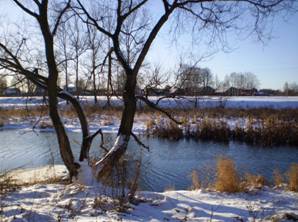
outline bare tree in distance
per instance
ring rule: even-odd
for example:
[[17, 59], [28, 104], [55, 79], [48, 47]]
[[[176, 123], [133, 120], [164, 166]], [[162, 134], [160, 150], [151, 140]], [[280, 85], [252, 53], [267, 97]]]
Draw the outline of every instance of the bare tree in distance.
[[255, 89], [259, 87], [259, 81], [256, 75], [252, 73], [248, 72], [244, 73], [238, 73], [234, 72], [229, 75], [226, 75], [225, 78], [225, 86], [228, 87], [234, 87], [240, 89]]
[[74, 53], [73, 54], [73, 58], [75, 77], [75, 86], [77, 98], [79, 98], [79, 94], [81, 94], [81, 90], [79, 87], [79, 75], [81, 70], [80, 69], [80, 58], [83, 53], [87, 51], [89, 38], [88, 37], [86, 28], [81, 22], [77, 16], [73, 16], [71, 19], [74, 21], [68, 23], [68, 27], [67, 27], [70, 33], [69, 38], [70, 44]]

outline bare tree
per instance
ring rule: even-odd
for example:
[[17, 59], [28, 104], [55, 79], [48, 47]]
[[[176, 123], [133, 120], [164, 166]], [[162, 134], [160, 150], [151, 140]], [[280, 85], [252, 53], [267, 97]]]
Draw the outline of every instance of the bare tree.
[[248, 72], [244, 73], [238, 73], [234, 72], [225, 77], [226, 86], [233, 87], [241, 89], [249, 89], [258, 88], [259, 84], [259, 81], [256, 75], [252, 73]]
[[70, 33], [69, 37], [70, 41], [70, 44], [74, 53], [73, 52], [73, 57], [75, 76], [75, 83], [77, 98], [79, 98], [80, 91], [79, 84], [80, 61], [80, 58], [83, 53], [86, 52], [88, 44], [89, 37], [86, 34], [86, 27], [82, 24], [77, 16], [75, 16], [71, 19], [74, 20], [70, 22], [68, 28]]
[[69, 75], [70, 68], [69, 66], [70, 62], [73, 58], [73, 53], [70, 49], [70, 45], [69, 38], [70, 38], [69, 33], [66, 22], [62, 22], [59, 27], [59, 31], [57, 34], [58, 45], [57, 56], [61, 58], [59, 63], [62, 67], [62, 71], [64, 72], [65, 76], [64, 85], [64, 89], [67, 91], [69, 91], [68, 86], [69, 86], [70, 74]]
[[100, 37], [103, 35], [99, 35], [99, 34], [93, 26], [88, 26], [88, 46], [90, 53], [90, 58], [91, 62], [89, 70], [90, 70], [90, 74], [92, 79], [92, 88], [94, 99], [94, 103], [97, 103], [97, 86], [96, 75], [99, 69], [100, 64], [99, 59], [99, 55], [101, 48], [101, 43], [103, 40], [104, 39]]

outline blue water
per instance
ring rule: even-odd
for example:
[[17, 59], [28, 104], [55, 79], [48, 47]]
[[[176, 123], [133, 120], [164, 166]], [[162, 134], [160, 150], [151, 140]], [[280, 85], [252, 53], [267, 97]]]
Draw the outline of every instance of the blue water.
[[[190, 173], [193, 169], [197, 170], [201, 179], [206, 182], [215, 175], [216, 161], [219, 156], [228, 156], [234, 160], [237, 168], [241, 173], [248, 172], [263, 175], [270, 180], [274, 169], [278, 169], [282, 172], [286, 171], [291, 163], [298, 162], [298, 148], [284, 146], [269, 148], [253, 147], [243, 144], [233, 142], [226, 144], [207, 142], [201, 142], [190, 140], [171, 141], [162, 139], [142, 137], [144, 143], [149, 145], [151, 151], [144, 150], [131, 139], [126, 157], [132, 163], [141, 158], [142, 162], [140, 182], [140, 189], [145, 190], [163, 191], [166, 187], [173, 187], [176, 189], [186, 189], [190, 187], [191, 183]], [[62, 164], [55, 135], [53, 132], [42, 132], [36, 133], [31, 131], [17, 130], [4, 130], [0, 132], [0, 171], [5, 171], [20, 168], [29, 168], [42, 166], [50, 164]], [[70, 132], [69, 135], [75, 157], [78, 159], [80, 149], [81, 133]], [[96, 137], [91, 150], [91, 155], [99, 157], [101, 153], [99, 146], [100, 140]], [[105, 134], [106, 139], [106, 143], [111, 143], [116, 136], [112, 134]]]

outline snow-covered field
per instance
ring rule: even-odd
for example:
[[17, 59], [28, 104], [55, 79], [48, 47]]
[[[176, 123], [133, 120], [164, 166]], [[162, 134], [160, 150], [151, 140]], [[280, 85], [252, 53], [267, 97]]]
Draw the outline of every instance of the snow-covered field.
[[[138, 205], [128, 204], [125, 212], [121, 212], [117, 211], [115, 203], [100, 186], [85, 186], [74, 183], [69, 185], [57, 184], [38, 184], [20, 188], [16, 191], [1, 196], [0, 211], [0, 221], [83, 221], [157, 221], [291, 221], [286, 219], [298, 217], [298, 193], [278, 189], [274, 189], [266, 187], [260, 190], [253, 190], [247, 193], [229, 194], [203, 190], [191, 191], [166, 191], [161, 193], [141, 191], [137, 193], [138, 199], [141, 200]], [[65, 176], [65, 170], [60, 166], [32, 170], [26, 172], [16, 171], [15, 178], [23, 177], [28, 180], [30, 177], [36, 179], [43, 176], [46, 171], [49, 175]]]
[[[160, 107], [167, 108], [210, 108], [214, 107], [237, 108], [272, 108], [277, 109], [294, 108], [294, 109], [298, 108], [298, 97], [267, 97], [263, 96], [241, 97], [226, 97], [208, 96], [195, 98], [194, 97], [172, 98], [164, 99], [159, 102]], [[42, 97], [0, 97], [0, 107], [5, 108], [19, 108], [27, 106], [31, 106], [42, 105], [44, 102]], [[117, 97], [111, 97], [111, 104], [114, 106], [118, 106], [122, 105], [122, 99]], [[93, 104], [93, 96], [85, 96], [80, 98], [83, 103]], [[100, 95], [98, 98], [100, 106], [104, 106], [107, 101], [106, 97]], [[156, 102], [160, 97], [150, 97], [150, 101]], [[61, 100], [60, 104], [65, 104], [65, 102]], [[140, 102], [139, 105], [143, 105]]]

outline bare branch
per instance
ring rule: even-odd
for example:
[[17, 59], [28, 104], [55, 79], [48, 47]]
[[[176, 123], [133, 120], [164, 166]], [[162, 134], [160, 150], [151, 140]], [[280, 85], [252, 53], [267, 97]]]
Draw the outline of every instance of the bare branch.
[[89, 140], [90, 144], [94, 138], [99, 134], [101, 135], [101, 142], [100, 147], [107, 153], [109, 151], [104, 145], [104, 136], [102, 130], [103, 129], [99, 129], [92, 135], [91, 135], [85, 139]]
[[150, 150], [149, 146], [145, 145], [138, 137], [139, 136], [135, 135], [132, 131], [131, 134], [131, 135], [140, 146], [144, 148], [148, 151]]
[[181, 124], [183, 123], [179, 121], [174, 118], [170, 113], [163, 109], [157, 106], [157, 105], [146, 98], [142, 96], [136, 96], [136, 98], [141, 100], [145, 102], [148, 106], [154, 109], [159, 111], [160, 112], [164, 114], [171, 120], [177, 124]]
[[130, 15], [136, 11], [148, 1], [149, 0], [144, 0], [140, 2], [133, 7], [130, 7], [129, 11], [126, 13], [122, 15], [123, 19], [125, 19]]
[[54, 37], [60, 24], [62, 18], [65, 12], [71, 7], [70, 2], [71, 4], [71, 0], [68, 0], [65, 6], [61, 11], [58, 16], [52, 32], [52, 34]]
[[[23, 11], [32, 16], [36, 18], [40, 17], [39, 16], [39, 15], [34, 12], [30, 10], [21, 3], [20, 4], [19, 0], [13, 0]], [[41, 4], [38, 4], [38, 8], [40, 5]], [[35, 2], [36, 4], [36, 1]]]
[[[99, 25], [97, 21], [92, 17], [83, 5], [80, 0], [77, 0], [77, 1], [80, 6], [80, 8], [84, 13], [87, 17], [87, 20], [84, 20], [80, 14], [76, 12], [76, 13], [80, 18], [83, 22], [88, 23], [86, 24], [94, 25], [98, 30], [99, 31], [111, 38], [113, 37], [112, 33], [111, 33], [103, 28], [103, 27]], [[91, 24], [89, 21], [89, 20], [92, 22]]]

